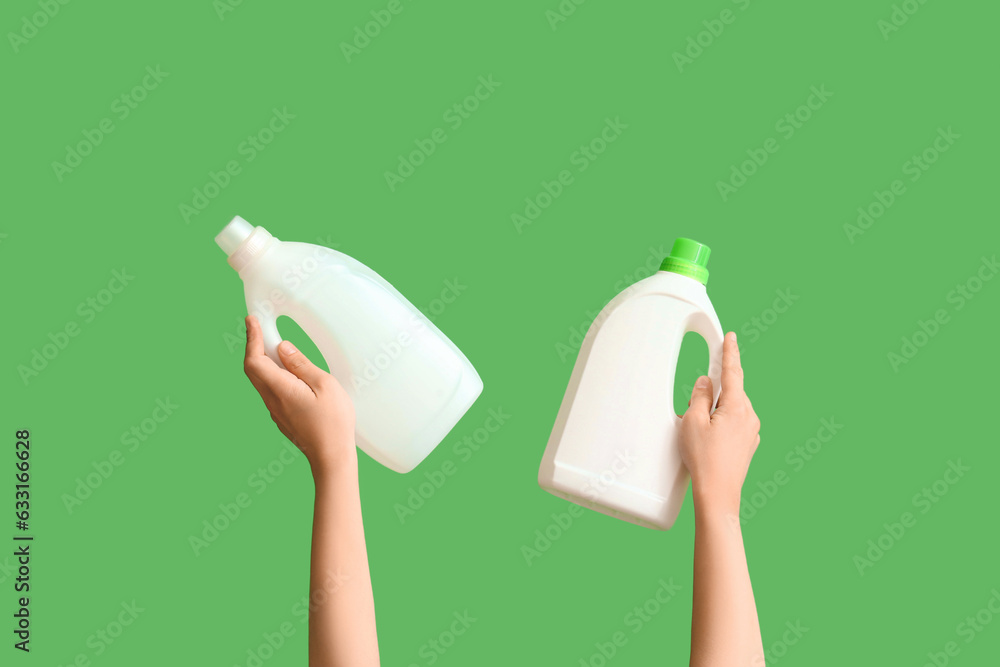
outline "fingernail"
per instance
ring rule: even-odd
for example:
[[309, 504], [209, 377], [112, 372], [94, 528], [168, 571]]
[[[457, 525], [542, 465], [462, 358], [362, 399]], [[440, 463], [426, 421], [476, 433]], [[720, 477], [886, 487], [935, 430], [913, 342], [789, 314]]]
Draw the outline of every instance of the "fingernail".
[[704, 376], [700, 376], [697, 380], [695, 384], [695, 388], [703, 388], [707, 387], [708, 383], [708, 378]]
[[287, 355], [294, 354], [297, 350], [293, 344], [289, 341], [285, 340], [280, 343], [279, 348], [281, 352]]

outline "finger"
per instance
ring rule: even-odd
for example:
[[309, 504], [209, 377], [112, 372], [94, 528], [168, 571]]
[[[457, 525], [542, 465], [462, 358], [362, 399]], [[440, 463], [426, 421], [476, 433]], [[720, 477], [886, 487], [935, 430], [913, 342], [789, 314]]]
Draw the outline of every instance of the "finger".
[[259, 322], [256, 317], [252, 315], [248, 315], [245, 319], [247, 337], [245, 358], [249, 358], [257, 356], [266, 356], [263, 341], [262, 331]]
[[244, 366], [245, 372], [254, 386], [263, 396], [268, 387], [280, 379], [281, 371], [271, 358], [266, 355], [264, 348], [262, 331], [258, 320], [251, 315], [245, 319], [247, 339]]
[[718, 403], [719, 408], [729, 405], [733, 405], [738, 401], [745, 400], [743, 384], [743, 371], [741, 365], [740, 355], [735, 332], [729, 332], [724, 338], [721, 378], [721, 391]]
[[710, 417], [713, 399], [713, 391], [711, 379], [706, 376], [701, 376], [696, 381], [693, 389], [689, 407], [685, 415], [691, 414], [697, 416]]
[[279, 356], [285, 368], [307, 384], [316, 393], [325, 383], [329, 376], [326, 372], [316, 366], [288, 340], [281, 342], [278, 347]]

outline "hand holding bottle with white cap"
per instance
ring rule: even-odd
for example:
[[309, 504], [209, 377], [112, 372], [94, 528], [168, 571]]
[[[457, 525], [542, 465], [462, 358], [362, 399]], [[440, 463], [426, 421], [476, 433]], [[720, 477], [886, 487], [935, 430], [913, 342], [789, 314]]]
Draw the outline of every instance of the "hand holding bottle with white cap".
[[276, 348], [282, 367], [265, 354], [262, 331], [255, 317], [248, 315], [244, 371], [260, 394], [278, 428], [304, 452], [311, 466], [316, 489], [310, 564], [309, 649], [310, 665], [350, 664], [360, 667], [378, 667], [379, 659], [373, 596], [361, 510], [357, 454], [354, 436], [354, 413], [350, 398], [337, 380], [309, 360], [288, 341], [284, 341]]
[[294, 319], [320, 350], [332, 375], [338, 380], [352, 400], [356, 414], [356, 438], [358, 446], [377, 461], [397, 472], [408, 472], [421, 462], [447, 435], [480, 394], [484, 385], [468, 359], [435, 325], [377, 273], [343, 253], [313, 244], [280, 241], [262, 227], [254, 227], [237, 215], [215, 239], [244, 282], [247, 310], [259, 319], [264, 353], [280, 366], [278, 317], [284, 315]]

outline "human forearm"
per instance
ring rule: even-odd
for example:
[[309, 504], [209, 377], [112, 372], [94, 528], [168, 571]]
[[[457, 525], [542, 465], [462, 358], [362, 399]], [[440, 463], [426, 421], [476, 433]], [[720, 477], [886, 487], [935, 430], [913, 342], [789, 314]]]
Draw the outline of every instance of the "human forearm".
[[277, 346], [283, 369], [265, 353], [261, 325], [254, 316], [248, 316], [244, 371], [259, 393], [279, 430], [301, 449], [310, 463], [316, 487], [311, 558], [309, 621], [309, 653], [311, 667], [377, 667], [379, 662], [373, 598], [360, 504], [354, 409], [349, 395], [334, 377], [311, 362], [287, 340]]
[[739, 499], [725, 498], [696, 488], [694, 492], [695, 514], [694, 595], [693, 601], [691, 667], [764, 667], [763, 651], [756, 606], [747, 564], [738, 513]]
[[356, 453], [351, 461], [342, 461], [331, 467], [313, 466], [316, 489], [311, 560], [309, 639], [310, 667], [370, 667], [379, 665], [373, 596], [363, 526], [358, 483]]
[[751, 459], [760, 442], [760, 423], [744, 390], [742, 367], [735, 333], [729, 332], [724, 338], [721, 375], [721, 391], [713, 411], [713, 381], [704, 375], [696, 381], [688, 409], [681, 420], [681, 456], [691, 475], [695, 515], [695, 538], [691, 667], [764, 667], [764, 659], [757, 612], [748, 569], [739, 517], [740, 494]]

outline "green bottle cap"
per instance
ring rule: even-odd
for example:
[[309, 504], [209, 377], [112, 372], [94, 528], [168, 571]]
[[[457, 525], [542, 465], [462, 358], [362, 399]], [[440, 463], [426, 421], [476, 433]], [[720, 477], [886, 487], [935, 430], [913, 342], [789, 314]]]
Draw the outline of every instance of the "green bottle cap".
[[677, 238], [674, 243], [670, 253], [663, 261], [660, 268], [661, 271], [668, 271], [687, 276], [707, 285], [709, 273], [706, 267], [710, 254], [710, 248], [691, 239], [685, 238]]

